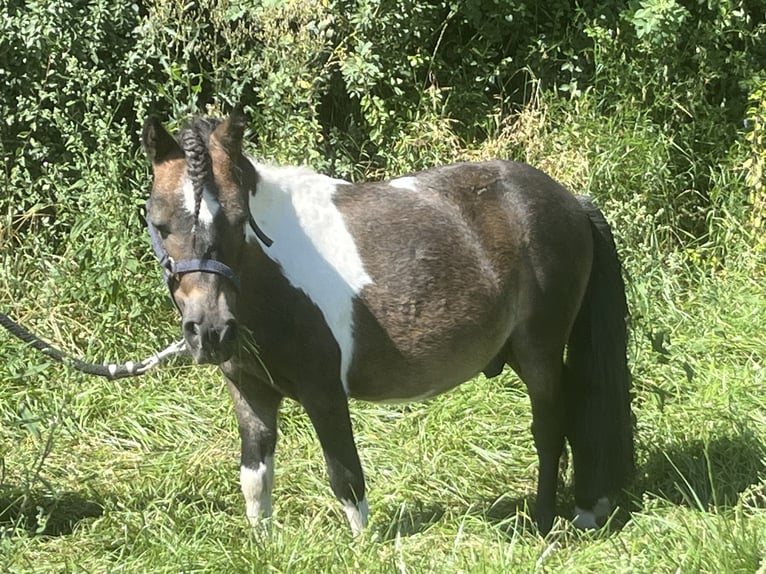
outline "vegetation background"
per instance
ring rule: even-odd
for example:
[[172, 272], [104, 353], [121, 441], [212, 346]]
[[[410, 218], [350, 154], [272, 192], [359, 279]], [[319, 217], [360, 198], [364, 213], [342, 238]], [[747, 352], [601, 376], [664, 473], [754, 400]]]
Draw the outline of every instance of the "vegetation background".
[[[153, 112], [175, 129], [195, 114], [222, 114], [241, 101], [250, 115], [250, 153], [277, 163], [301, 163], [349, 180], [387, 177], [455, 160], [505, 156], [533, 163], [578, 192], [594, 196], [614, 226], [629, 290], [639, 473], [605, 534], [579, 534], [563, 518], [545, 540], [529, 527], [536, 468], [526, 395], [512, 374], [473, 382], [428, 403], [397, 406], [353, 405], [355, 429], [369, 483], [372, 521], [368, 534], [353, 541], [326, 483], [321, 454], [306, 417], [295, 404], [284, 407], [277, 466], [274, 533], [266, 538], [247, 528], [238, 482], [238, 442], [233, 414], [216, 370], [177, 363], [140, 379], [108, 383], [65, 370], [0, 332], [0, 572], [514, 572], [519, 571], [766, 572], [766, 228], [766, 2], [762, 0], [401, 0], [144, 0], [0, 0], [0, 309], [77, 356], [106, 361], [145, 357], [178, 337], [178, 324], [150, 251], [141, 212], [149, 187], [149, 169], [138, 144], [141, 124]], [[571, 490], [563, 488], [560, 510], [571, 511]]]

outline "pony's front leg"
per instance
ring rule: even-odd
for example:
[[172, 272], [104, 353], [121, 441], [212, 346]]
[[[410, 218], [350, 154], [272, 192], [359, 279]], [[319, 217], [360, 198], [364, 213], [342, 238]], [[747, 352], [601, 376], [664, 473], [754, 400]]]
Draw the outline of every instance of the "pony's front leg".
[[246, 515], [253, 526], [258, 525], [262, 519], [270, 517], [272, 510], [272, 492], [274, 472], [274, 455], [277, 437], [277, 417], [279, 406], [283, 397], [279, 392], [255, 378], [240, 375], [232, 378], [225, 376], [227, 385], [234, 404], [241, 441], [241, 455], [240, 482], [246, 505]]
[[368, 506], [366, 498], [364, 477], [354, 440], [346, 396], [339, 385], [337, 391], [324, 394], [313, 392], [308, 396], [301, 396], [300, 400], [310, 419], [320, 440], [328, 471], [331, 487], [336, 497], [343, 505], [352, 532], [355, 536], [361, 533], [368, 521]]

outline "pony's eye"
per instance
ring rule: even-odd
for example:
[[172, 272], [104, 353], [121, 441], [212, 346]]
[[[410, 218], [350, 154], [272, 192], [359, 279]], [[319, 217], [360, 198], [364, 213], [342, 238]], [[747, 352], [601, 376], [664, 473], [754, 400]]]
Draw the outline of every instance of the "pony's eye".
[[170, 234], [170, 230], [169, 226], [164, 224], [159, 224], [161, 225], [155, 225], [155, 227], [160, 236], [162, 240], [165, 240]]

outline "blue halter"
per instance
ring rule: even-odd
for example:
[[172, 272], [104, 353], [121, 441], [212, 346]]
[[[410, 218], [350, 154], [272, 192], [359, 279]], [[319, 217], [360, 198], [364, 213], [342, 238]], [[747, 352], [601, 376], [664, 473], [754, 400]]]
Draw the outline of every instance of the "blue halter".
[[[192, 259], [177, 261], [170, 257], [164, 248], [158, 231], [149, 218], [150, 206], [150, 201], [146, 201], [146, 220], [152, 247], [164, 273], [165, 281], [173, 296], [171, 283], [173, 279], [187, 273], [196, 272], [214, 273], [223, 277], [230, 281], [238, 293], [241, 287], [240, 277], [229, 266], [219, 260], [207, 258]], [[274, 243], [260, 228], [250, 213], [248, 223], [258, 238], [267, 248]]]

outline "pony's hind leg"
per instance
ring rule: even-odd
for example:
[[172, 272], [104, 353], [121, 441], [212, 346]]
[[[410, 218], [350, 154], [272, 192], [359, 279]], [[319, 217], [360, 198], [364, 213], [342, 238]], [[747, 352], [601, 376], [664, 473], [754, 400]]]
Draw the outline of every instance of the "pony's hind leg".
[[241, 455], [240, 482], [246, 505], [246, 515], [253, 527], [272, 515], [272, 493], [274, 470], [274, 455], [277, 437], [277, 414], [283, 396], [271, 387], [253, 378], [238, 377], [236, 382], [227, 376], [226, 380], [236, 413], [241, 441]]
[[365, 483], [363, 473], [354, 440], [347, 399], [339, 383], [336, 390], [326, 389], [324, 393], [316, 391], [321, 386], [313, 387], [308, 393], [305, 389], [299, 398], [314, 427], [322, 447], [332, 490], [336, 497], [342, 504], [353, 534], [358, 536], [367, 524], [369, 511], [365, 491]]
[[539, 466], [535, 516], [539, 532], [546, 534], [551, 530], [555, 514], [555, 506], [558, 481], [559, 461], [564, 448], [565, 434], [565, 407], [562, 380], [562, 347], [548, 345], [535, 346], [532, 339], [520, 337], [517, 344], [512, 345], [508, 362], [526, 385], [531, 401], [533, 419], [532, 424], [532, 431], [539, 462]]

